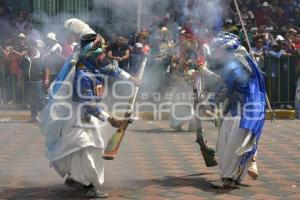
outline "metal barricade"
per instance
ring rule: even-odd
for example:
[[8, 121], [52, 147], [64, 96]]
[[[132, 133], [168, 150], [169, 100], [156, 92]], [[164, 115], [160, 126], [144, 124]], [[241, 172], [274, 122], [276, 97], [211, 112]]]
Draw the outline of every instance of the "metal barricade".
[[287, 105], [294, 105], [295, 99], [295, 95], [296, 85], [299, 69], [298, 71], [299, 61], [300, 61], [299, 56], [294, 55], [292, 56], [282, 56], [281, 58], [277, 58], [269, 56], [264, 58], [264, 65], [262, 69], [265, 74], [265, 80], [267, 93], [269, 97], [271, 104], [276, 108], [286, 108]]

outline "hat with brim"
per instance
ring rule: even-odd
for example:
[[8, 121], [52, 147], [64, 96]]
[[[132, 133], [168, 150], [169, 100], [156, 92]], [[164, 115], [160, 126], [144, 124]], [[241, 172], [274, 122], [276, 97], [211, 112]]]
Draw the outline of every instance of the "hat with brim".
[[143, 48], [143, 44], [141, 43], [136, 43], [135, 46], [137, 48]]
[[58, 40], [56, 38], [56, 34], [52, 32], [51, 32], [47, 34], [47, 38], [49, 39], [57, 42]]
[[269, 5], [270, 4], [266, 1], [264, 2], [263, 2], [262, 6], [264, 7], [268, 7]]
[[81, 48], [85, 47], [86, 45], [94, 41], [95, 41], [95, 40], [97, 36], [97, 34], [91, 33], [90, 34], [86, 34], [81, 36], [80, 38], [80, 42]]
[[21, 39], [25, 39], [26, 38], [25, 34], [21, 33], [16, 36]]
[[282, 35], [278, 35], [276, 38], [277, 41], [284, 41], [285, 40]]

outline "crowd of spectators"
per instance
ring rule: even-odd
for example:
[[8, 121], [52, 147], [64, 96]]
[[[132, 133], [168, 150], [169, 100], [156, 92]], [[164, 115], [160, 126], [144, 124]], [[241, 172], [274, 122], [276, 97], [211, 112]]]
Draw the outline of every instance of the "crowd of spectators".
[[30, 105], [32, 119], [30, 121], [36, 121], [36, 116], [46, 103], [47, 99], [47, 91], [51, 83], [56, 77], [67, 56], [72, 55], [72, 44], [67, 40], [60, 43], [56, 34], [52, 32], [44, 34], [37, 30], [31, 21], [29, 13], [21, 12], [14, 16], [10, 14], [9, 10], [6, 10], [4, 6], [0, 4], [0, 20], [1, 28], [0, 33], [1, 37], [0, 46], [1, 50], [0, 51], [0, 101], [1, 105], [12, 106], [19, 104], [26, 104]]
[[[295, 98], [296, 83], [299, 71], [300, 41], [300, 0], [287, 0], [283, 1], [275, 0], [247, 0], [245, 1], [239, 1], [239, 7], [240, 7], [244, 24], [248, 32], [248, 37], [250, 41], [254, 55], [259, 65], [265, 73], [268, 93], [272, 102], [288, 101]], [[234, 33], [239, 35], [242, 43], [247, 47], [246, 41], [234, 4], [232, 4], [228, 17], [225, 19], [224, 30], [230, 32]], [[286, 108], [292, 108], [292, 105], [276, 104], [275, 107]], [[288, 94], [290, 94], [288, 99]]]
[[[34, 95], [32, 90], [24, 92], [24, 88], [34, 88], [40, 93], [44, 93], [56, 76], [64, 60], [72, 53], [78, 42], [78, 38], [72, 34], [57, 36], [54, 32], [42, 33], [31, 22], [29, 13], [20, 12], [14, 18], [4, 6], [0, 4], [0, 27], [7, 27], [0, 30], [0, 43], [1, 47], [0, 56], [0, 81], [0, 104], [22, 103], [28, 94]], [[265, 74], [268, 92], [271, 97], [271, 101], [283, 101], [288, 102], [295, 97], [295, 89], [299, 63], [300, 49], [300, 0], [239, 0], [238, 2], [250, 42], [252, 51], [257, 61]], [[107, 42], [107, 57], [118, 62], [120, 67], [136, 76], [140, 64], [146, 54], [151, 54], [155, 59], [156, 65], [165, 65], [162, 74], [170, 72], [168, 68], [172, 61], [169, 49], [175, 49], [183, 33], [193, 33], [187, 24], [191, 18], [190, 13], [197, 4], [197, 0], [187, 0], [187, 4], [180, 10], [175, 6], [165, 15], [143, 29], [130, 35], [124, 35], [119, 32], [104, 36]], [[222, 21], [221, 30], [239, 35], [242, 45], [248, 48], [245, 36], [233, 1]], [[28, 73], [26, 59], [38, 69], [32, 74]], [[37, 86], [28, 86], [27, 82], [33, 79], [41, 83]], [[34, 100], [31, 105], [34, 116], [39, 108]], [[284, 104], [280, 107], [292, 108], [291, 105]], [[208, 37], [214, 33], [205, 33]], [[192, 26], [199, 26], [194, 21]]]

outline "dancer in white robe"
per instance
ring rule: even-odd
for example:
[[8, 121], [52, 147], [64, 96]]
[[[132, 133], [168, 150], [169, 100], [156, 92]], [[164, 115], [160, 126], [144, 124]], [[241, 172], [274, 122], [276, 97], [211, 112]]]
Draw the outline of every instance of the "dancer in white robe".
[[108, 121], [112, 126], [117, 128], [121, 125], [122, 121], [115, 119], [105, 112], [98, 104], [102, 97], [103, 93], [103, 78], [99, 75], [105, 75], [127, 79], [138, 85], [138, 81], [127, 73], [116, 66], [109, 63], [105, 58], [101, 45], [100, 38], [96, 33], [86, 34], [81, 36], [81, 48], [78, 53], [74, 53], [73, 58], [68, 60], [64, 66], [52, 88], [52, 98], [41, 114], [40, 118], [42, 131], [46, 137], [47, 152], [47, 156], [50, 161], [50, 165], [56, 170], [61, 177], [67, 177], [65, 185], [78, 188], [88, 197], [107, 197], [107, 194], [101, 193], [101, 186], [104, 181], [104, 162], [102, 159], [102, 155], [104, 148], [104, 143], [102, 135], [104, 122]]

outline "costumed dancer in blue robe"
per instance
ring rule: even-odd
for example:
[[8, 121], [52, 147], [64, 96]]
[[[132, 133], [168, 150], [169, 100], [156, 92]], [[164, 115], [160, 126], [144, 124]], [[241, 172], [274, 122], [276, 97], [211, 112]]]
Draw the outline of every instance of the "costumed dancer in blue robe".
[[104, 122], [108, 121], [113, 127], [119, 127], [123, 122], [112, 117], [101, 108], [98, 103], [101, 99], [103, 94], [103, 86], [104, 79], [99, 75], [106, 75], [120, 78], [132, 81], [133, 83], [138, 84], [138, 81], [127, 73], [116, 66], [106, 61], [104, 51], [101, 45], [102, 38], [89, 29], [81, 35], [80, 51], [74, 53], [72, 57], [66, 62], [52, 87], [51, 97], [50, 101], [41, 114], [40, 119], [41, 129], [46, 137], [47, 155], [51, 165], [61, 177], [67, 177], [65, 183], [68, 186], [75, 187], [81, 190], [87, 197], [107, 197], [107, 194], [101, 193], [101, 186], [104, 182], [104, 162], [102, 159], [102, 155], [104, 148], [104, 143], [102, 135]]
[[221, 179], [224, 187], [232, 187], [236, 184], [242, 181], [251, 165], [254, 156], [257, 150], [258, 143], [263, 130], [265, 120], [266, 106], [266, 94], [263, 76], [258, 67], [244, 47], [240, 45], [239, 41], [235, 35], [225, 33], [221, 33], [212, 41], [211, 46], [213, 53], [212, 62], [223, 80], [225, 88], [222, 93], [216, 94], [216, 99], [225, 100], [224, 105], [224, 116], [220, 129], [217, 145], [218, 162], [219, 166]]

